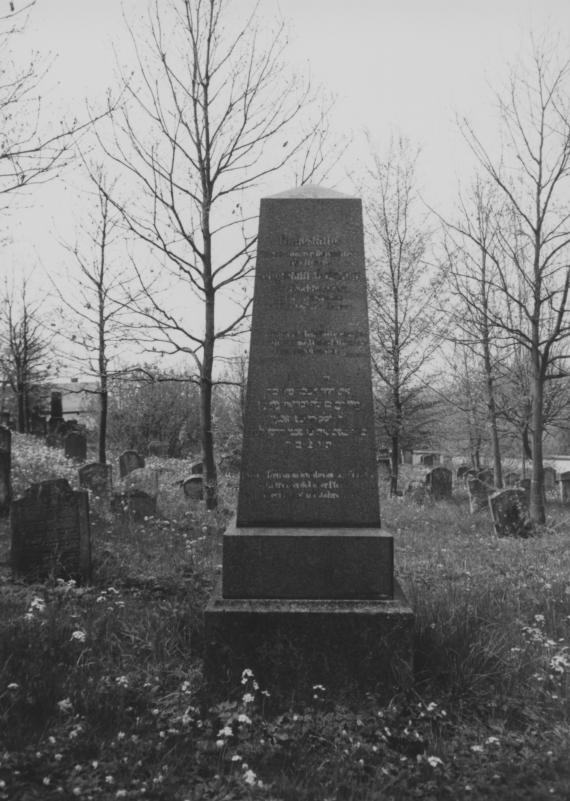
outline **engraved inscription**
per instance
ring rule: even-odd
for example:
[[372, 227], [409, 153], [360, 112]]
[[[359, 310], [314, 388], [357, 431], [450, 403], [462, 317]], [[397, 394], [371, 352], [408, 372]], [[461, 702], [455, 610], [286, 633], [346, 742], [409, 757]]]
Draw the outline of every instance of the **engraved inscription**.
[[339, 263], [353, 260], [355, 253], [351, 250], [341, 247], [339, 238], [319, 235], [304, 237], [281, 235], [280, 244], [286, 248], [277, 250], [261, 249], [258, 256], [269, 263], [274, 258], [281, 264], [287, 263], [290, 269], [268, 270], [259, 275], [262, 282], [280, 282], [279, 291], [272, 291], [270, 303], [272, 308], [306, 309], [312, 308], [345, 309], [350, 307], [347, 289], [351, 284], [364, 282], [363, 272], [344, 268]]
[[270, 345], [275, 353], [281, 355], [340, 355], [350, 357], [367, 356], [368, 339], [362, 331], [299, 330], [301, 331], [287, 331], [275, 333], [271, 336]]
[[362, 402], [354, 397], [350, 387], [317, 386], [315, 387], [269, 387], [264, 390], [263, 397], [257, 401], [258, 424], [257, 433], [270, 439], [279, 438], [284, 446], [291, 447], [298, 450], [329, 449], [333, 447], [334, 442], [347, 438], [365, 438], [369, 436], [368, 427], [353, 425], [353, 413], [360, 410]]
[[311, 471], [294, 471], [266, 470], [264, 474], [258, 473], [254, 475], [256, 479], [264, 489], [263, 494], [265, 500], [292, 500], [296, 499], [311, 500], [324, 500], [335, 501], [340, 499], [343, 487], [349, 486], [355, 481], [359, 482], [365, 479], [365, 474], [357, 470], [349, 470], [345, 473], [315, 470]]

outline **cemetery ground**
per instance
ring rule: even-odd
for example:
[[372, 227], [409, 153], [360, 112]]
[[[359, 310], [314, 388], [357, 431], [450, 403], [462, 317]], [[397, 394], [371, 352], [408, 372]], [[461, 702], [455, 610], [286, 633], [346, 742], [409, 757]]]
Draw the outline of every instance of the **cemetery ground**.
[[[9, 530], [7, 521], [0, 522], [0, 799], [195, 799], [291, 801], [338, 799], [499, 799], [509, 801], [570, 798], [570, 508], [549, 500], [547, 526], [531, 539], [496, 539], [486, 510], [469, 516], [466, 491], [457, 489], [452, 500], [418, 506], [410, 500], [381, 498], [383, 526], [395, 536], [395, 567], [416, 615], [414, 682], [382, 700], [369, 695], [332, 697], [316, 676], [310, 693], [281, 698], [276, 687], [260, 687], [248, 672], [224, 698], [207, 690], [202, 672], [203, 612], [221, 563], [221, 533], [235, 505], [237, 475], [222, 475], [221, 509], [214, 514], [189, 504], [177, 482], [185, 476], [181, 462], [151, 458], [147, 463], [161, 468], [158, 516], [137, 522], [111, 515], [103, 502], [90, 498], [94, 570], [92, 582], [84, 587], [60, 581], [32, 584], [13, 580], [8, 568]], [[77, 466], [30, 437], [13, 436], [13, 488], [17, 498], [32, 481], [64, 476], [77, 487]]]

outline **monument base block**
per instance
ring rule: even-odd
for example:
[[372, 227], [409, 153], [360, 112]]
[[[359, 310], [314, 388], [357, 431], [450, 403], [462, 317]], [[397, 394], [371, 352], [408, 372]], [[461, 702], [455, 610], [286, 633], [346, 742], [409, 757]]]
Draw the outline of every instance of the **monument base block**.
[[242, 671], [247, 668], [252, 670], [262, 689], [268, 690], [274, 695], [306, 693], [317, 683], [338, 695], [349, 695], [355, 692], [370, 691], [387, 698], [397, 688], [409, 684], [413, 671], [413, 613], [399, 585], [395, 582], [395, 591], [393, 600], [244, 599], [224, 598], [218, 586], [205, 611], [205, 674], [211, 687], [222, 692], [232, 693], [239, 687]]
[[223, 575], [222, 594], [225, 599], [278, 599], [391, 600], [394, 594], [393, 575], [393, 538], [376, 528], [358, 527], [321, 527], [237, 527], [233, 522], [223, 535]]

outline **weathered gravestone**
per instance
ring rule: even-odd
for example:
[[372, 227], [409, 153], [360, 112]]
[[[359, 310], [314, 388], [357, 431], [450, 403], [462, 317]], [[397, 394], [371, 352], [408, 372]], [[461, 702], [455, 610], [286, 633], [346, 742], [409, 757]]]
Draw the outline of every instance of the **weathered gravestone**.
[[65, 456], [76, 461], [85, 461], [87, 456], [87, 440], [85, 434], [79, 431], [71, 431], [65, 435], [63, 440]]
[[495, 532], [498, 537], [519, 537], [527, 538], [533, 534], [533, 528], [528, 513], [528, 504], [524, 490], [516, 488], [510, 488], [489, 495], [489, 501]]
[[132, 488], [119, 493], [114, 493], [111, 502], [111, 509], [114, 513], [122, 515], [123, 517], [137, 521], [143, 520], [148, 517], [156, 516], [157, 512], [157, 499], [143, 490], [136, 488]]
[[556, 471], [551, 465], [547, 465], [543, 467], [544, 487], [545, 492], [550, 492], [555, 490], [556, 486]]
[[452, 492], [452, 474], [450, 470], [444, 467], [435, 467], [425, 477], [426, 488], [433, 500], [437, 501], [451, 498]]
[[9, 515], [11, 496], [11, 430], [4, 426], [0, 426], [0, 517]]
[[134, 450], [127, 450], [120, 455], [119, 460], [119, 467], [120, 477], [123, 478], [133, 470], [145, 467], [145, 459]]
[[130, 471], [123, 479], [123, 487], [128, 490], [133, 489], [141, 490], [151, 496], [157, 498], [159, 490], [159, 470], [148, 467], [141, 467]]
[[79, 483], [81, 487], [91, 490], [95, 496], [104, 497], [110, 495], [112, 488], [112, 466], [106, 464], [95, 462], [83, 466], [78, 470], [79, 478]]
[[467, 478], [468, 498], [469, 496], [470, 513], [474, 514], [477, 512], [488, 508], [488, 498], [491, 491], [489, 486], [477, 476], [470, 476]]
[[361, 207], [360, 200], [316, 187], [306, 187], [261, 200], [249, 368], [237, 518], [224, 534], [222, 584], [206, 610], [207, 639], [206, 670], [211, 679], [235, 681], [245, 667], [251, 667], [265, 685], [317, 681], [346, 688], [352, 684], [389, 687], [395, 673], [410, 671], [413, 616], [393, 578], [393, 538], [380, 530]]
[[88, 580], [91, 572], [91, 552], [88, 495], [85, 490], [73, 491], [66, 479], [56, 479], [32, 485], [21, 498], [14, 501], [11, 506], [11, 524], [12, 528], [11, 561], [13, 570], [32, 580], [39, 580], [51, 577], [80, 580]]
[[559, 477], [560, 493], [560, 499], [563, 504], [567, 504], [570, 503], [570, 472], [566, 471], [561, 473]]
[[192, 475], [182, 482], [183, 491], [185, 496], [186, 497], [192, 500], [203, 500], [203, 479], [201, 475]]

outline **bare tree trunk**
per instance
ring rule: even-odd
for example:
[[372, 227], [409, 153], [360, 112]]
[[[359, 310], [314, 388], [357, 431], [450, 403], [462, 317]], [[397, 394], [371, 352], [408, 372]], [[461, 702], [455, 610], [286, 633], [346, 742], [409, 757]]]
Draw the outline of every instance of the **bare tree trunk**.
[[538, 374], [533, 375], [532, 392], [532, 466], [530, 500], [530, 515], [533, 522], [544, 525], [546, 519], [545, 512], [543, 481], [543, 404], [544, 380], [540, 373], [539, 364], [533, 364]]
[[201, 431], [206, 509], [216, 509], [218, 501], [217, 494], [217, 473], [214, 455], [214, 444], [212, 410], [212, 378], [214, 358], [215, 331], [214, 320], [215, 299], [213, 290], [206, 285], [205, 324], [204, 354], [200, 386]]
[[26, 406], [26, 389], [25, 384], [19, 384], [17, 391], [17, 402], [18, 424], [18, 429], [19, 433], [27, 433]]
[[499, 490], [503, 487], [502, 467], [501, 462], [500, 442], [498, 432], [496, 406], [491, 361], [487, 342], [485, 343], [484, 350], [484, 359], [486, 378], [488, 403], [489, 417], [491, 429], [494, 467], [495, 485]]
[[105, 464], [106, 462], [106, 440], [107, 428], [108, 406], [108, 399], [107, 376], [103, 375], [101, 383], [100, 396], [99, 434], [98, 449], [98, 458], [100, 463]]

